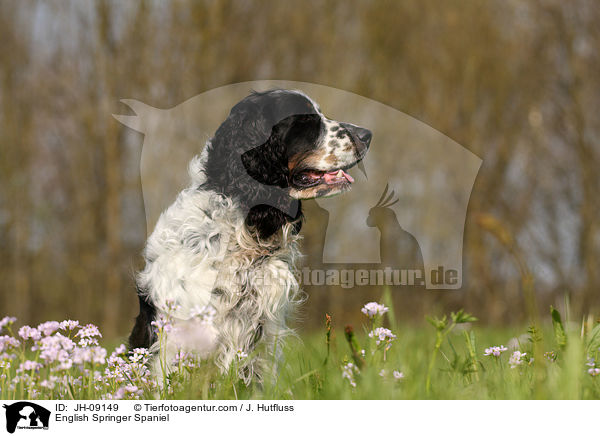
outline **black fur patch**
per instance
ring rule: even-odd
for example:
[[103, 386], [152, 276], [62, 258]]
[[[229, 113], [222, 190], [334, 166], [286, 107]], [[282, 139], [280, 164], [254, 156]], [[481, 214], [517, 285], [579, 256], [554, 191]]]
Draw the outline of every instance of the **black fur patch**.
[[158, 339], [152, 328], [151, 323], [155, 318], [156, 311], [154, 306], [146, 300], [147, 299], [140, 294], [140, 290], [138, 289], [139, 306], [140, 310], [132, 331], [129, 337], [128, 343], [130, 349], [141, 348], [149, 348]]

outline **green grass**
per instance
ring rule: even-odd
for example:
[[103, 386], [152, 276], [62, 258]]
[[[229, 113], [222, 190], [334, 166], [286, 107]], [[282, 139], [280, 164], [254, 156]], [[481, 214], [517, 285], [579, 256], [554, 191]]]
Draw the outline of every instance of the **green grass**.
[[[350, 349], [343, 335], [337, 334], [333, 337], [330, 355], [327, 364], [323, 363], [326, 356], [325, 336], [317, 334], [289, 342], [284, 360], [280, 365], [278, 378], [261, 389], [248, 390], [238, 387], [237, 398], [242, 399], [596, 399], [600, 398], [600, 387], [599, 378], [588, 375], [585, 356], [581, 352], [581, 339], [577, 336], [570, 337], [573, 344], [553, 362], [546, 360], [540, 365], [534, 360], [533, 364], [511, 369], [508, 363], [510, 350], [502, 354], [500, 358], [484, 356], [484, 350], [487, 346], [504, 344], [524, 331], [517, 329], [488, 328], [471, 330], [476, 339], [475, 352], [477, 366], [473, 368], [463, 332], [450, 333], [441, 348], [431, 374], [431, 386], [428, 393], [426, 387], [427, 373], [435, 342], [435, 331], [429, 326], [417, 327], [399, 326], [394, 330], [398, 337], [389, 351], [385, 363], [379, 357], [367, 364], [355, 378], [356, 387], [351, 387], [349, 381], [341, 377], [341, 366], [343, 362], [352, 361]], [[202, 397], [193, 386], [175, 397], [179, 398], [215, 398], [224, 399], [235, 398], [236, 393], [224, 383], [215, 395]], [[402, 371], [406, 377], [397, 382], [390, 374], [394, 369]], [[379, 374], [381, 369], [386, 369], [389, 376], [382, 378]], [[525, 343], [521, 350], [532, 350], [531, 343]], [[367, 339], [365, 335], [360, 335], [361, 342]]]
[[[356, 333], [347, 337], [342, 326], [333, 325], [329, 333], [325, 324], [322, 331], [287, 340], [282, 359], [269, 373], [277, 376], [266, 376], [263, 384], [246, 386], [236, 378], [234, 370], [221, 376], [216, 369], [205, 362], [196, 369], [183, 368], [171, 376], [168, 389], [143, 393], [142, 398], [189, 399], [564, 399], [600, 399], [600, 376], [589, 375], [588, 358], [598, 359], [600, 343], [600, 324], [587, 323], [565, 327], [557, 312], [552, 312], [554, 322], [527, 334], [529, 328], [502, 328], [480, 327], [467, 315], [460, 312], [445, 319], [433, 319], [422, 325], [390, 325], [391, 312], [378, 321], [387, 325], [397, 336], [384, 358], [383, 351], [367, 334], [375, 325], [354, 326]], [[64, 398], [101, 398], [116, 385], [90, 385], [90, 378], [82, 377], [82, 385], [70, 385], [68, 395], [60, 394]], [[506, 350], [498, 357], [484, 355], [485, 348], [502, 344], [508, 346], [512, 338], [521, 338], [516, 349], [534, 358], [533, 362], [525, 362], [513, 369], [508, 363], [513, 349]], [[14, 376], [15, 362], [11, 369], [3, 370], [7, 377], [0, 385], [2, 399], [26, 398], [32, 396], [22, 382], [14, 390], [8, 389], [7, 380]], [[353, 377], [356, 386], [351, 386], [349, 379], [342, 377], [342, 366], [349, 362], [362, 368]], [[36, 388], [40, 399], [57, 398], [59, 392]], [[401, 371], [405, 376], [397, 381], [392, 375], [393, 370]], [[551, 350], [556, 354], [556, 360], [552, 361], [543, 355]], [[102, 370], [102, 365], [95, 365], [94, 370]], [[385, 378], [380, 375], [381, 369], [386, 371]], [[361, 354], [360, 349], [365, 349], [365, 358]]]
[[[381, 349], [372, 355], [368, 351], [363, 368], [355, 377], [356, 387], [351, 386], [349, 380], [342, 377], [342, 364], [354, 362], [352, 350], [341, 328], [333, 329], [328, 354], [326, 331], [288, 340], [283, 359], [278, 365], [276, 378], [266, 381], [263, 386], [247, 388], [232, 377], [223, 377], [210, 389], [206, 388], [208, 381], [198, 373], [172, 398], [227, 399], [551, 399], [600, 399], [600, 376], [593, 377], [588, 373], [586, 344], [591, 345], [590, 354], [594, 358], [599, 344], [591, 340], [591, 331], [582, 338], [580, 330], [567, 332], [558, 342], [552, 324], [535, 334], [537, 341], [533, 342], [527, 328], [479, 328], [466, 324], [457, 324], [444, 336], [452, 324], [448, 322], [442, 333], [443, 339], [429, 372], [436, 343], [436, 328], [428, 323], [421, 326], [397, 325], [392, 329], [397, 336], [384, 361]], [[535, 359], [512, 369], [508, 363], [512, 350], [504, 351], [499, 358], [484, 355], [485, 348], [496, 345], [507, 345], [511, 339], [522, 337], [517, 349]], [[375, 345], [364, 329], [354, 337], [360, 346]], [[554, 351], [557, 357], [553, 362], [543, 355], [547, 351]], [[405, 377], [395, 381], [392, 370], [402, 371]], [[385, 377], [379, 375], [383, 368], [387, 373]], [[430, 378], [429, 390], [427, 386], [428, 373]], [[593, 333], [598, 334], [600, 330], [596, 328]]]

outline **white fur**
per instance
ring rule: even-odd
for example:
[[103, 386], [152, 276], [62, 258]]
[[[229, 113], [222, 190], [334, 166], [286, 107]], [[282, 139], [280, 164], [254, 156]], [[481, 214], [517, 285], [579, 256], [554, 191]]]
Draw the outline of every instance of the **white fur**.
[[[247, 382], [261, 378], [265, 365], [281, 348], [281, 339], [292, 331], [286, 326], [286, 320], [301, 299], [294, 263], [299, 254], [297, 246], [299, 236], [292, 234], [292, 225], [286, 225], [281, 232], [266, 240], [260, 240], [245, 227], [242, 213], [232, 200], [216, 193], [199, 189], [204, 177], [202, 169], [205, 156], [194, 158], [190, 165], [191, 185], [180, 193], [174, 203], [161, 215], [145, 249], [146, 267], [138, 276], [138, 285], [155, 307], [158, 314], [173, 316], [173, 330], [167, 334], [165, 362], [168, 368], [176, 352], [181, 349], [195, 354], [202, 358], [213, 358], [222, 371], [227, 371], [240, 350], [250, 356], [239, 363], [239, 376]], [[200, 322], [192, 316], [193, 309], [206, 306], [214, 308], [216, 314], [210, 322]], [[176, 304], [176, 309], [169, 311], [168, 302]]]

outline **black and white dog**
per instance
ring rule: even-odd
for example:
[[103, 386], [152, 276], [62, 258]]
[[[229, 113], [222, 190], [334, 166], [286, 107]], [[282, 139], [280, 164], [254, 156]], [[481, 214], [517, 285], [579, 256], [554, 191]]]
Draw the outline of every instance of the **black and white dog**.
[[331, 196], [348, 190], [354, 180], [346, 171], [361, 161], [368, 149], [372, 136], [370, 130], [326, 118], [316, 103], [300, 91], [273, 90], [253, 93], [235, 105], [203, 152], [190, 163], [191, 184], [161, 216], [147, 243], [144, 254], [146, 265], [137, 278], [140, 311], [129, 340], [131, 348], [144, 347], [156, 351], [157, 337], [150, 322], [168, 315], [172, 321], [166, 344], [166, 366], [179, 350], [214, 360], [221, 370], [227, 370], [235, 359], [239, 359], [239, 376], [247, 382], [260, 380], [267, 360], [281, 347], [280, 340], [290, 332], [286, 325], [286, 319], [302, 299], [296, 275], [295, 262], [299, 255], [297, 247], [302, 220], [301, 199]]

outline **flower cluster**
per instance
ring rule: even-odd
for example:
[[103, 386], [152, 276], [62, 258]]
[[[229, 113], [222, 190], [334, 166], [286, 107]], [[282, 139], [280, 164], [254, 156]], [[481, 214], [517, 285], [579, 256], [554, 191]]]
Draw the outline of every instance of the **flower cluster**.
[[499, 345], [501, 346], [496, 346], [490, 347], [485, 349], [484, 355], [487, 356], [491, 356], [498, 357], [500, 356], [502, 352], [507, 351], [507, 348], [503, 345]]
[[348, 362], [342, 366], [342, 378], [346, 378], [349, 382], [352, 387], [356, 387], [356, 385], [355, 376], [360, 373], [360, 372], [357, 366], [350, 362]]
[[201, 306], [196, 306], [191, 309], [189, 314], [191, 318], [194, 318], [203, 324], [212, 324], [216, 315], [216, 311], [211, 305]]
[[[11, 325], [17, 320], [12, 317], [4, 317], [0, 322], [0, 329], [5, 330], [11, 335], [0, 335], [0, 391], [14, 390], [25, 393], [32, 398], [40, 397], [61, 399], [66, 398], [73, 398], [74, 389], [81, 390], [86, 389], [97, 392], [105, 399], [139, 398], [155, 389], [156, 385], [147, 366], [150, 355], [147, 349], [136, 349], [128, 353], [125, 345], [120, 345], [108, 356], [107, 350], [99, 345], [98, 340], [102, 335], [98, 327], [92, 324], [81, 326], [78, 321], [66, 320], [61, 322], [53, 321], [44, 322], [35, 327], [25, 325], [19, 328], [16, 336], [12, 335]], [[100, 394], [103, 392], [113, 392], [113, 394]]]
[[389, 311], [389, 309], [385, 306], [381, 304], [374, 302], [370, 302], [365, 304], [361, 311], [364, 314], [369, 318], [372, 319]]
[[4, 318], [0, 320], [0, 331], [5, 328], [9, 328], [16, 320], [16, 318], [14, 317], [5, 316]]
[[379, 345], [382, 343], [386, 343], [386, 349], [390, 349], [388, 348], [391, 347], [391, 342], [397, 337], [388, 328], [379, 327], [369, 333], [368, 336], [376, 339], [376, 344]]
[[549, 351], [544, 353], [544, 356], [547, 360], [551, 362], [555, 362], [557, 358], [557, 355], [555, 351]]
[[173, 327], [171, 319], [163, 314], [159, 314], [155, 320], [150, 323], [154, 328], [155, 334], [159, 334], [162, 332], [167, 333], [172, 331]]
[[[386, 313], [389, 309], [384, 305], [374, 302], [370, 302], [361, 307], [361, 312], [369, 318], [370, 324], [372, 330], [368, 333], [368, 337], [374, 340], [377, 347], [369, 346], [370, 354], [360, 347], [354, 334], [352, 326], [346, 326], [346, 337], [354, 354], [354, 361], [363, 369], [363, 364], [370, 365], [377, 362], [376, 354], [380, 352], [383, 352], [383, 362], [386, 362], [386, 353], [392, 347], [392, 342], [396, 339], [396, 335], [389, 329], [384, 327], [379, 327], [373, 328], [375, 323], [373, 319]], [[347, 379], [352, 387], [356, 387], [356, 375], [360, 373], [358, 366], [353, 363], [345, 361], [342, 367], [342, 378]], [[397, 370], [393, 370], [392, 375], [395, 380], [401, 380], [405, 377], [403, 373]], [[380, 369], [379, 374], [382, 378], [387, 378], [387, 369]], [[366, 360], [368, 354], [371, 361]]]
[[20, 341], [17, 339], [6, 335], [2, 335], [4, 336], [0, 336], [0, 359], [8, 359], [12, 356], [8, 352], [16, 348], [20, 345]]
[[600, 368], [594, 358], [589, 358], [588, 356], [588, 360], [586, 364], [586, 365], [590, 367], [587, 372], [593, 377], [600, 375]]
[[175, 367], [179, 369], [186, 368], [194, 368], [199, 366], [197, 359], [193, 354], [183, 350], [179, 350], [175, 355], [171, 363]]
[[[525, 362], [527, 362], [526, 358], [527, 354], [528, 353], [522, 353], [518, 350], [513, 352], [513, 353], [509, 359], [509, 364], [511, 368], [515, 368], [521, 365]], [[534, 359], [530, 359], [530, 361], [532, 360]]]
[[80, 338], [79, 345], [85, 347], [92, 345], [98, 345], [98, 338], [102, 336], [97, 326], [92, 324], [88, 324], [85, 326], [80, 328], [80, 329], [75, 336]]
[[[107, 366], [104, 371], [104, 382], [106, 387], [111, 387], [115, 394], [106, 394], [104, 399], [139, 399], [145, 391], [149, 392], [154, 390], [157, 385], [148, 367], [150, 356], [149, 350], [144, 348], [135, 348], [127, 354], [127, 349], [123, 343], [113, 351], [107, 360]], [[141, 388], [138, 385], [145, 387], [145, 389]], [[135, 380], [136, 385], [132, 384]], [[113, 389], [116, 385], [117, 389]]]
[[27, 325], [25, 325], [18, 330], [18, 335], [24, 340], [26, 340], [31, 339], [35, 341], [41, 339], [41, 334], [39, 330], [35, 328], [33, 328]]
[[[395, 380], [401, 380], [405, 378], [404, 373], [397, 370], [393, 370], [392, 375]], [[379, 376], [383, 377], [383, 378], [387, 377], [387, 371], [384, 369], [383, 369], [379, 372]]]

